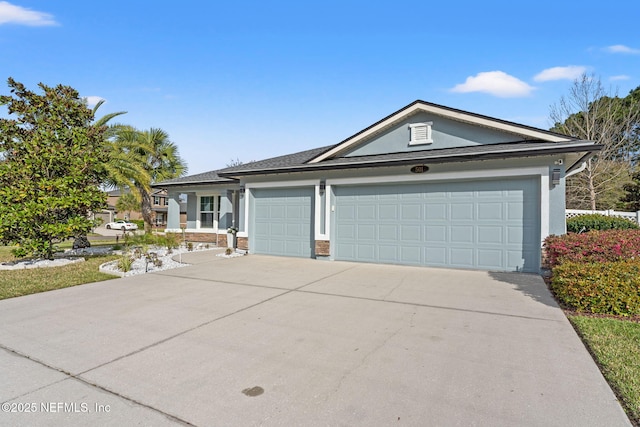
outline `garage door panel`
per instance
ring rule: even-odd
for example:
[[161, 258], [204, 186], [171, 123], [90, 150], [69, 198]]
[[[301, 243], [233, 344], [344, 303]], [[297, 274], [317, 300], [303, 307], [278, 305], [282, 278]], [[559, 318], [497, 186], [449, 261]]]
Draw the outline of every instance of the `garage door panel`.
[[425, 226], [425, 237], [426, 242], [431, 243], [447, 243], [447, 227], [443, 225], [439, 225], [435, 226]]
[[378, 256], [381, 262], [393, 262], [399, 258], [398, 252], [400, 248], [395, 245], [386, 245], [382, 244], [378, 246]]
[[503, 227], [497, 226], [477, 226], [478, 240], [478, 244], [482, 245], [489, 244], [502, 244], [504, 240], [503, 233]]
[[362, 260], [371, 262], [376, 261], [376, 245], [372, 244], [357, 244], [357, 257]]
[[389, 220], [393, 221], [397, 221], [398, 217], [398, 206], [395, 204], [391, 205], [380, 205], [378, 208], [378, 218], [382, 221]]
[[400, 206], [400, 210], [401, 214], [399, 219], [402, 221], [408, 220], [419, 221], [422, 219], [422, 204], [416, 204], [411, 203], [405, 204]]
[[450, 232], [450, 242], [455, 243], [466, 243], [473, 244], [474, 240], [474, 226], [470, 224], [468, 225], [463, 225], [455, 226], [451, 227]]
[[479, 221], [488, 220], [492, 221], [495, 220], [503, 220], [503, 204], [500, 202], [494, 202], [490, 203], [482, 202], [483, 203], [478, 203], [477, 208], [478, 213], [477, 218]]
[[[389, 185], [375, 185], [364, 187], [335, 186], [336, 202], [336, 258], [346, 260], [398, 263], [511, 271], [515, 270], [538, 271], [539, 264], [540, 233], [539, 228], [539, 183], [534, 179], [507, 180]], [[350, 213], [363, 205], [376, 207], [375, 216], [353, 218]], [[367, 248], [360, 248], [360, 234], [357, 230], [368, 224], [377, 224], [377, 228], [366, 235]], [[395, 203], [389, 193], [399, 194]], [[369, 241], [374, 244], [373, 249], [368, 245]]]
[[491, 269], [500, 269], [504, 264], [503, 255], [503, 251], [496, 249], [493, 250], [489, 249], [479, 249], [477, 253], [478, 265], [480, 268]]
[[447, 261], [448, 249], [445, 247], [434, 247], [433, 246], [425, 248], [425, 257], [426, 265], [439, 266], [445, 266], [449, 263]]
[[381, 241], [388, 240], [395, 242], [402, 238], [399, 232], [399, 226], [394, 224], [392, 225], [378, 225], [378, 236]]
[[447, 205], [443, 203], [436, 203], [432, 204], [430, 203], [425, 206], [425, 220], [447, 220], [447, 211], [448, 213]]
[[422, 254], [422, 247], [418, 246], [405, 246], [400, 249], [401, 251], [401, 255], [400, 259], [403, 264], [411, 264], [418, 265], [422, 264], [423, 255]]
[[451, 248], [449, 252], [450, 256], [450, 262], [452, 266], [467, 268], [474, 268], [474, 249], [470, 248]]
[[474, 205], [470, 203], [454, 203], [450, 205], [451, 218], [449, 219], [456, 220], [465, 219], [472, 220], [474, 217]]
[[376, 235], [376, 224], [359, 224], [357, 227], [357, 238], [360, 240], [376, 240], [377, 236]]

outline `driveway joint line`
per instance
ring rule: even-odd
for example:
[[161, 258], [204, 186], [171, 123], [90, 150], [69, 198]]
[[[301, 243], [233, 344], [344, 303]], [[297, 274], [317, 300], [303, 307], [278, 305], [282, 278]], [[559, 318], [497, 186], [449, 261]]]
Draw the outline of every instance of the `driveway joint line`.
[[8, 347], [0, 343], [0, 348], [10, 353], [38, 364], [46, 368], [61, 373], [67, 377], [40, 387], [38, 387], [20, 395], [13, 397], [6, 402], [12, 401], [28, 395], [32, 393], [62, 382], [70, 380], [76, 380], [90, 387], [95, 388], [139, 406], [144, 407], [160, 414], [171, 420], [182, 424], [186, 426], [194, 426], [194, 424], [159, 409], [126, 396], [95, 383], [93, 383], [80, 376], [83, 373], [77, 374], [73, 374], [63, 369], [48, 364], [43, 361], [31, 357], [17, 350]]
[[538, 320], [556, 322], [560, 320], [537, 317], [487, 311], [434, 305], [408, 302], [386, 299], [386, 295], [383, 299], [368, 297], [360, 297], [356, 296], [308, 290], [304, 290], [303, 288], [339, 274], [353, 268], [358, 268], [355, 266], [300, 286], [296, 288], [285, 288], [273, 286], [260, 285], [204, 278], [197, 278], [179, 275], [165, 274], [167, 276], [191, 280], [251, 287], [286, 291], [274, 297], [283, 296], [292, 292], [297, 292], [362, 300], [386, 303], [406, 305], [425, 308], [429, 308], [489, 315], [500, 316], [533, 320]]

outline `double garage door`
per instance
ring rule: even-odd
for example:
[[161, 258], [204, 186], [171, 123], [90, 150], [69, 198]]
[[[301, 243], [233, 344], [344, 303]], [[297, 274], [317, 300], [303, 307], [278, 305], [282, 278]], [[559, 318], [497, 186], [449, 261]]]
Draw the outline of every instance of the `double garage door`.
[[342, 260], [508, 271], [538, 271], [540, 247], [539, 215], [540, 209], [538, 183], [533, 179], [514, 180], [367, 186], [336, 187], [335, 258]]
[[[503, 271], [538, 271], [540, 260], [540, 208], [538, 179], [515, 179], [514, 180], [355, 186], [333, 186], [335, 196], [332, 201], [331, 237], [332, 255], [337, 260], [479, 269]], [[295, 188], [291, 189], [258, 189], [254, 193], [253, 251], [257, 253], [292, 256], [313, 257], [313, 188]]]

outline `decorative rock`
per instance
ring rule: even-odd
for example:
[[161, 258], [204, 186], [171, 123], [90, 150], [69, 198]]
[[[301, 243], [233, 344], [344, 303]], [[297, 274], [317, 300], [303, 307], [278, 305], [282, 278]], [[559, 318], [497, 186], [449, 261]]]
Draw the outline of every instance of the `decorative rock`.
[[87, 237], [88, 236], [78, 236], [74, 241], [73, 245], [73, 249], [82, 249], [91, 247], [91, 245]]

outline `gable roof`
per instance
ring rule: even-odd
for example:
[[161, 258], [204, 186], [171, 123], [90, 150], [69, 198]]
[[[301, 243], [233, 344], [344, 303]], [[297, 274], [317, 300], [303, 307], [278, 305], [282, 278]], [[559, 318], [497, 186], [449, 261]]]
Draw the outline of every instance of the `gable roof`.
[[[549, 131], [417, 100], [350, 137], [336, 144], [253, 162], [232, 167], [174, 179], [156, 184], [152, 187], [163, 187], [185, 185], [220, 184], [238, 184], [241, 176], [262, 175], [276, 173], [302, 172], [388, 166], [400, 166], [427, 162], [431, 164], [466, 161], [539, 156], [568, 153], [576, 153], [567, 167], [568, 172], [580, 164], [592, 153], [600, 150], [602, 145]], [[339, 155], [351, 150], [375, 135], [386, 130], [410, 116], [422, 112], [426, 112], [450, 119], [496, 130], [514, 135], [514, 141], [470, 146], [343, 157]]]
[[528, 126], [465, 111], [430, 103], [421, 100], [417, 100], [328, 149], [327, 151], [310, 160], [309, 163], [318, 163], [331, 158], [335, 158], [346, 151], [354, 148], [368, 139], [410, 116], [420, 112], [426, 112], [454, 120], [497, 130], [516, 135], [521, 140], [538, 140], [550, 142], [559, 142], [576, 140], [576, 138]]

